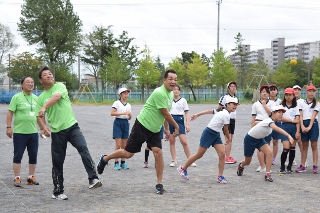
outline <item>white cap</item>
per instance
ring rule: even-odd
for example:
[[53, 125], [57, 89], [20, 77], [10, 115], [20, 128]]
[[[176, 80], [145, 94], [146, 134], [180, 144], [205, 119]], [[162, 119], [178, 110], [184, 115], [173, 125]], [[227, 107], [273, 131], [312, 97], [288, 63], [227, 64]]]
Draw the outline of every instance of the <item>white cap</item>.
[[286, 111], [283, 107], [282, 105], [277, 105], [279, 106], [275, 106], [271, 107], [271, 111], [273, 112], [278, 111], [282, 111], [284, 114]]
[[226, 100], [226, 104], [229, 103], [234, 103], [238, 104], [238, 99], [234, 97], [227, 97]]
[[119, 95], [123, 92], [128, 91], [126, 92], [130, 92], [131, 91], [126, 88], [120, 88], [118, 91], [118, 95]]
[[301, 87], [298, 85], [294, 85], [293, 88], [294, 89], [298, 88], [299, 89], [301, 90]]
[[232, 81], [227, 84], [227, 88], [229, 88], [230, 85], [233, 84], [237, 87], [237, 85], [235, 81]]

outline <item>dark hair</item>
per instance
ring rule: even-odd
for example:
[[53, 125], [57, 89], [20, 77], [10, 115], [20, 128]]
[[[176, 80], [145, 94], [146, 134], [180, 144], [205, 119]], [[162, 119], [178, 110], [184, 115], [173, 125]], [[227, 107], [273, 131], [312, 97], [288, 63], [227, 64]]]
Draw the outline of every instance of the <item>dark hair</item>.
[[264, 89], [263, 87], [260, 91], [260, 93], [264, 90], [266, 90], [267, 93], [270, 94], [270, 92], [269, 88], [264, 87]]
[[176, 84], [175, 87], [178, 87], [179, 91], [181, 90], [180, 86]]
[[40, 71], [39, 74], [39, 78], [40, 80], [42, 76], [42, 72], [46, 70], [49, 70], [50, 72], [50, 68], [48, 66], [44, 66]]
[[312, 108], [314, 108], [316, 106], [317, 102], [315, 98], [313, 98], [312, 103], [311, 109]]
[[170, 69], [166, 71], [164, 75], [164, 78], [168, 78], [168, 74], [171, 73], [176, 74], [176, 72], [172, 69]]
[[20, 84], [22, 85], [24, 82], [26, 78], [31, 78], [34, 82], [34, 79], [30, 76], [26, 76], [22, 78]]
[[[291, 107], [293, 108], [297, 106], [297, 101], [295, 96], [293, 94], [294, 97], [292, 101], [292, 106]], [[281, 105], [282, 103], [282, 106], [287, 106], [286, 103], [285, 94], [283, 98]]]

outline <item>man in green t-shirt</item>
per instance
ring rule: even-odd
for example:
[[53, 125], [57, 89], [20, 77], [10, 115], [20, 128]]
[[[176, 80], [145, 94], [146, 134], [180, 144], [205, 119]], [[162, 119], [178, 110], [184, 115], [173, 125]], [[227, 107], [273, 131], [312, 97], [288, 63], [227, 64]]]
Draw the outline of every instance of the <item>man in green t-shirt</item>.
[[[95, 170], [94, 163], [88, 150], [86, 141], [81, 131], [74, 114], [68, 94], [68, 92], [64, 84], [60, 83], [55, 83], [52, 73], [48, 67], [43, 67], [39, 73], [39, 77], [40, 83], [44, 85], [45, 91], [38, 97], [38, 101], [36, 113], [38, 116], [38, 122], [41, 129], [40, 134], [49, 137], [51, 134], [52, 175], [54, 186], [52, 197], [53, 199], [64, 200], [69, 198], [64, 194], [63, 177], [63, 165], [66, 154], [67, 143], [69, 142], [76, 148], [82, 159], [82, 161], [88, 174], [89, 184], [89, 188], [96, 188], [102, 186], [102, 183], [100, 182]], [[50, 128], [46, 125], [45, 114], [46, 114]]]
[[162, 150], [162, 145], [160, 137], [160, 131], [164, 122], [166, 138], [168, 141], [170, 134], [168, 122], [174, 126], [175, 130], [174, 134], [176, 137], [179, 133], [179, 126], [174, 120], [169, 112], [170, 111], [173, 99], [173, 90], [176, 85], [177, 79], [177, 73], [173, 70], [166, 70], [164, 77], [163, 85], [155, 89], [144, 105], [133, 126], [125, 148], [117, 150], [109, 155], [101, 155], [97, 168], [98, 174], [102, 174], [105, 167], [109, 160], [117, 158], [131, 158], [136, 153], [141, 151], [142, 144], [146, 141], [148, 147], [153, 151], [155, 159], [155, 165], [157, 177], [156, 192], [158, 194], [163, 194], [165, 190], [163, 189], [162, 180], [164, 165]]

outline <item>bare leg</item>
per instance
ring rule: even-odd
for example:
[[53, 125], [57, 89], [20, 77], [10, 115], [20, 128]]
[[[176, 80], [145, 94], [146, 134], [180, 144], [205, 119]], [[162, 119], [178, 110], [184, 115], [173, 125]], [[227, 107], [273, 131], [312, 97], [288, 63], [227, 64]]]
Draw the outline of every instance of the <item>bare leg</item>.
[[16, 176], [20, 176], [20, 172], [21, 164], [13, 163], [13, 167], [14, 175]]
[[127, 159], [132, 157], [135, 154], [133, 153], [127, 152], [127, 151], [123, 149], [119, 149], [109, 155], [105, 156], [104, 155], [104, 159], [103, 157], [104, 161], [108, 161], [112, 159], [125, 158]]
[[278, 152], [278, 140], [273, 140], [272, 144], [273, 142], [273, 157], [275, 160]]
[[261, 168], [265, 168], [265, 162], [264, 153], [260, 151], [258, 151], [257, 154], [258, 160], [261, 167]]
[[264, 144], [266, 145], [263, 145], [260, 149], [263, 154], [264, 152], [264, 154], [266, 157], [266, 172], [270, 172], [272, 163], [272, 151], [269, 145], [268, 144]]
[[[231, 153], [232, 144], [233, 138], [233, 134], [230, 134], [231, 138], [231, 142], [230, 140], [229, 143], [224, 145], [225, 147], [225, 157], [228, 158], [230, 157]], [[228, 140], [226, 138], [225, 136], [225, 140]]]
[[313, 165], [317, 166], [318, 162], [318, 154], [317, 141], [311, 141], [312, 154], [313, 158]]
[[222, 176], [223, 174], [225, 162], [225, 148], [223, 144], [218, 144], [214, 145], [214, 147], [215, 148], [217, 153], [219, 157], [219, 161], [218, 166], [219, 170], [218, 172], [218, 176]]
[[162, 151], [160, 148], [156, 147], [152, 147], [152, 149], [155, 159], [155, 166], [157, 178], [157, 183], [162, 183], [163, 172], [164, 168], [164, 163]]
[[[116, 142], [115, 147], [115, 151], [119, 149], [120, 149], [121, 145], [121, 138], [115, 138], [115, 144]], [[115, 162], [118, 162], [118, 159], [115, 159]]]
[[186, 157], [189, 158], [191, 154], [190, 151], [190, 149], [188, 143], [186, 139], [186, 134], [180, 134], [179, 137], [179, 139], [183, 147]]
[[[127, 139], [121, 139], [121, 141], [120, 148], [123, 149], [124, 149], [127, 143]], [[121, 158], [122, 161], [125, 161], [125, 158]]]
[[36, 164], [29, 164], [29, 175], [34, 175], [36, 167]]
[[175, 137], [171, 134], [170, 135], [169, 141], [170, 143], [170, 150], [171, 156], [173, 161], [176, 161], [176, 154], [175, 141], [176, 141]]
[[308, 150], [309, 143], [307, 142], [302, 142], [303, 148], [301, 160], [301, 165], [305, 167], [306, 165], [306, 161]]
[[182, 167], [184, 170], [187, 170], [188, 167], [197, 160], [201, 158], [204, 154], [206, 152], [207, 148], [206, 148], [199, 146], [199, 148], [196, 154], [193, 155], [189, 157], [185, 163]]
[[252, 158], [253, 157], [246, 157], [245, 155], [245, 159], [241, 161], [242, 168], [243, 167], [249, 165], [250, 165]]

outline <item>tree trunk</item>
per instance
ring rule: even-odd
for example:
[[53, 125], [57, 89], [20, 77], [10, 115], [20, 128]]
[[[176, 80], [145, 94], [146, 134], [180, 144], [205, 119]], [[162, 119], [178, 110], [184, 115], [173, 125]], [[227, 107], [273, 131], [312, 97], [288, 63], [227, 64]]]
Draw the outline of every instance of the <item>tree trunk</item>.
[[194, 98], [194, 101], [196, 101], [196, 97], [192, 87], [192, 85], [188, 84], [190, 88]]
[[144, 83], [141, 88], [142, 88], [142, 95], [141, 93], [142, 97], [142, 101], [144, 104]]

